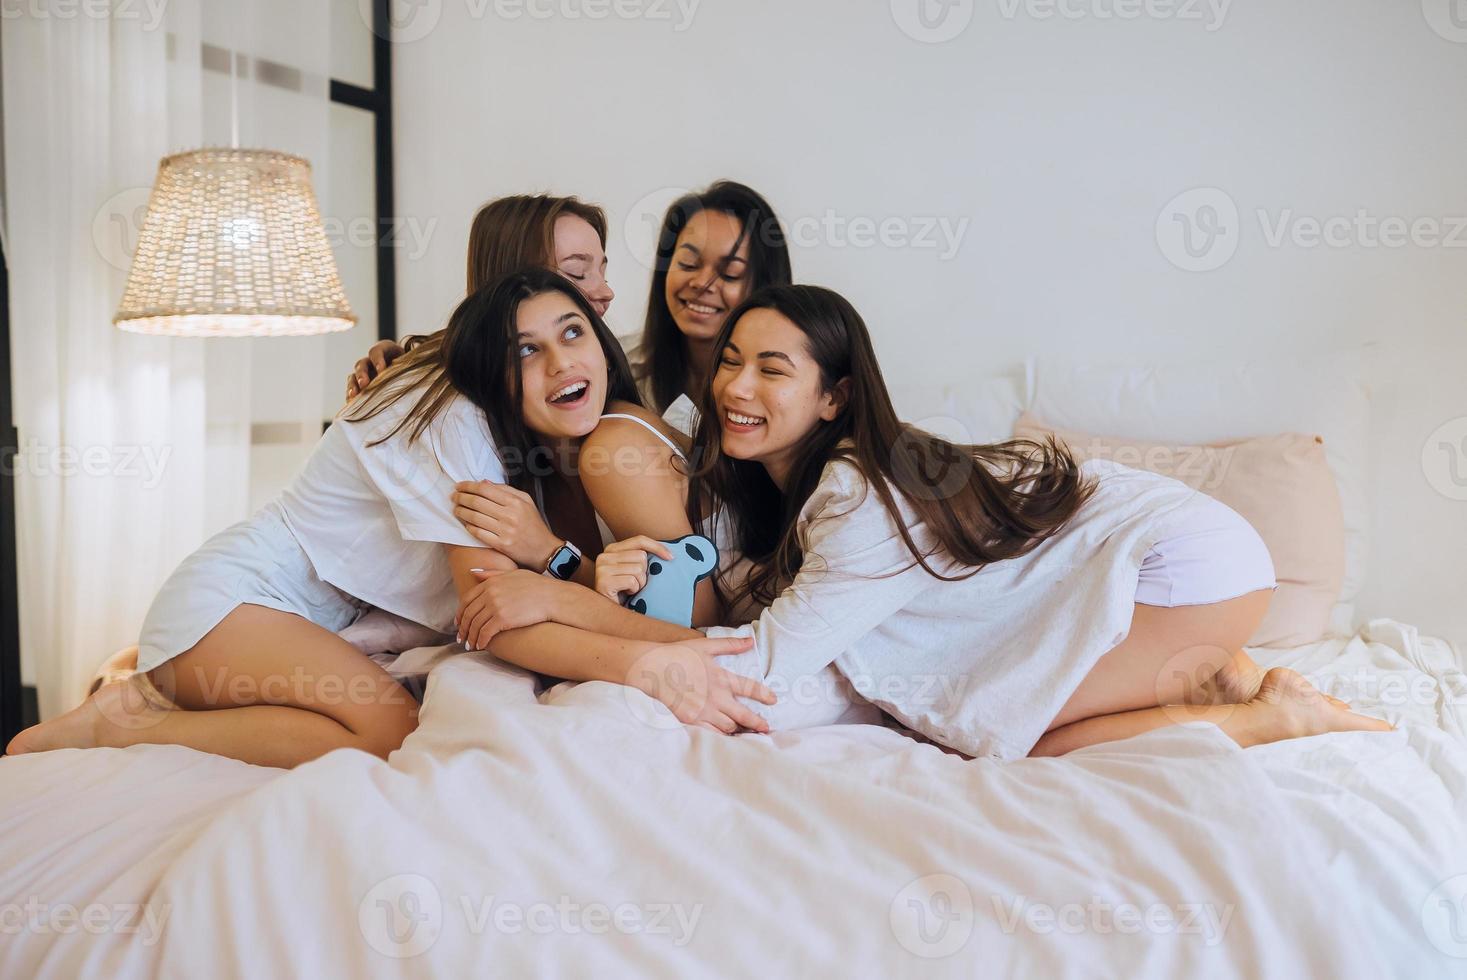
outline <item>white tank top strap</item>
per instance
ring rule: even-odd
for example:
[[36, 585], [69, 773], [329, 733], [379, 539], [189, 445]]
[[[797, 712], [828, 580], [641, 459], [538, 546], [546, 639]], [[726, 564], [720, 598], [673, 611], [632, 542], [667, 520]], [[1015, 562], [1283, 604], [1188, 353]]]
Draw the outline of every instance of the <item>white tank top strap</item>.
[[603, 419], [621, 419], [633, 421], [645, 428], [670, 448], [680, 458], [686, 458], [682, 449], [671, 439], [646, 420], [634, 415], [619, 413], [607, 413], [599, 417]]

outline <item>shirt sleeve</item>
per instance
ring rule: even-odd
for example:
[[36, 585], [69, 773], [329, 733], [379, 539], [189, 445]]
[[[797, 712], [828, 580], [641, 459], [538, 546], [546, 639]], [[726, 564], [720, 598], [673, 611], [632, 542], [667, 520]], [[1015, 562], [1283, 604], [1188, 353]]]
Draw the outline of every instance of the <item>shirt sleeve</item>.
[[353, 434], [361, 464], [388, 503], [403, 539], [473, 547], [483, 547], [453, 514], [452, 496], [456, 482], [485, 479], [500, 483], [506, 482], [505, 470], [482, 412], [469, 400], [458, 395], [416, 440], [409, 442], [410, 426], [378, 445], [369, 445], [396, 423], [392, 420]]
[[[724, 669], [765, 681], [781, 700], [775, 707], [745, 702], [778, 729], [829, 723], [849, 706], [849, 690], [836, 683], [830, 665], [855, 643], [938, 581], [917, 562], [880, 496], [852, 464], [833, 463], [800, 515], [805, 526], [804, 561], [795, 579], [754, 622], [737, 628], [710, 627], [708, 637], [754, 637], [754, 647], [745, 653], [717, 658]], [[909, 512], [903, 516], [918, 547], [928, 549], [930, 536]]]

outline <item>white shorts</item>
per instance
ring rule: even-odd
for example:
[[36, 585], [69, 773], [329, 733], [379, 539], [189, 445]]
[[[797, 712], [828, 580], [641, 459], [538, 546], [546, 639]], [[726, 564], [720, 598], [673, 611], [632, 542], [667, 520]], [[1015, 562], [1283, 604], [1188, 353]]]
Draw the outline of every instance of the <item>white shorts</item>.
[[348, 627], [367, 610], [368, 605], [321, 580], [276, 503], [270, 503], [253, 516], [214, 535], [179, 565], [160, 589], [145, 618], [139, 639], [138, 671], [148, 671], [192, 648], [239, 605], [248, 603], [296, 614], [334, 633]]
[[1199, 493], [1188, 505], [1189, 513], [1179, 530], [1156, 542], [1141, 564], [1135, 602], [1143, 604], [1167, 607], [1208, 604], [1235, 598], [1257, 590], [1278, 588], [1269, 550], [1251, 524], [1228, 505]]

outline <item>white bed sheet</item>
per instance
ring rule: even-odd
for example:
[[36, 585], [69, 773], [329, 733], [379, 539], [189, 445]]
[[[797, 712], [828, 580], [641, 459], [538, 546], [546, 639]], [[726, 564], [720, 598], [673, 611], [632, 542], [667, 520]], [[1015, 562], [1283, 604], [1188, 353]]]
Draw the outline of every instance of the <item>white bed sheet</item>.
[[1392, 621], [1374, 621], [1356, 637], [1270, 654], [1403, 723], [1397, 733], [1336, 735], [1241, 750], [1212, 726], [1170, 729], [1051, 760], [967, 761], [884, 728], [851, 725], [736, 739], [678, 726], [642, 695], [605, 684], [564, 685], [536, 697], [528, 675], [474, 656], [444, 657], [433, 671], [421, 727], [387, 763], [344, 750], [290, 772], [262, 769], [174, 747], [57, 752], [0, 761], [0, 976], [495, 975], [796, 976], [800, 975], [1423, 976], [1467, 975], [1467, 704], [1461, 666], [1447, 645]]

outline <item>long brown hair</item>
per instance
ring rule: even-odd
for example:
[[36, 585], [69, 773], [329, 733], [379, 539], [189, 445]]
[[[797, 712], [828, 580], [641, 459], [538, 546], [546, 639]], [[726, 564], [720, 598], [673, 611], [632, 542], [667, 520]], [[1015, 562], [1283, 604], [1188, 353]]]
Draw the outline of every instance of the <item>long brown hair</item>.
[[[858, 467], [889, 512], [916, 564], [945, 582], [966, 579], [989, 563], [1023, 555], [1059, 530], [1094, 492], [1070, 452], [1051, 437], [1043, 443], [1020, 439], [992, 445], [959, 445], [898, 421], [865, 324], [851, 304], [832, 290], [804, 285], [769, 287], [754, 294], [729, 315], [714, 348], [722, 354], [740, 317], [754, 309], [771, 309], [788, 318], [805, 334], [808, 352], [819, 367], [825, 392], [846, 381], [845, 405], [834, 420], [820, 423], [799, 444], [782, 493], [759, 462], [729, 458], [721, 452], [721, 426], [710, 383], [702, 393], [701, 420], [695, 438], [690, 508], [712, 498], [720, 503], [739, 551], [753, 562], [753, 571], [729, 602], [736, 606], [749, 598], [766, 605], [793, 581], [805, 558], [798, 534], [798, 515], [818, 484], [827, 462], [844, 459]], [[894, 494], [899, 493], [937, 540], [925, 554], [917, 547]], [[967, 567], [945, 575], [930, 563], [938, 556]]]
[[769, 202], [751, 188], [735, 181], [718, 180], [702, 191], [686, 194], [668, 208], [659, 232], [645, 322], [633, 369], [649, 395], [653, 410], [662, 414], [682, 394], [687, 381], [689, 362], [687, 344], [667, 305], [666, 282], [680, 233], [694, 216], [703, 211], [726, 213], [740, 222], [742, 232], [736, 247], [744, 241], [749, 243], [748, 273], [751, 293], [767, 285], [783, 285], [792, 282], [791, 262], [784, 231]]
[[484, 412], [489, 431], [512, 486], [532, 493], [541, 468], [549, 464], [548, 452], [524, 421], [518, 333], [518, 309], [524, 301], [547, 292], [557, 292], [571, 300], [585, 317], [602, 348], [608, 367], [607, 401], [621, 400], [640, 405], [637, 389], [621, 345], [576, 286], [553, 270], [536, 267], [513, 272], [470, 294], [452, 314], [439, 344], [421, 345], [397, 359], [366, 392], [339, 416], [346, 421], [363, 421], [381, 413], [402, 398], [417, 392], [417, 401], [390, 432], [369, 444], [378, 445], [410, 426], [409, 443], [419, 438], [455, 395], [460, 392]]
[[[511, 273], [532, 267], [555, 268], [554, 230], [557, 220], [563, 216], [580, 217], [594, 228], [604, 250], [607, 238], [607, 220], [603, 209], [573, 197], [558, 197], [546, 195], [515, 195], [495, 199], [482, 206], [472, 222], [467, 249], [467, 294], [472, 293]], [[424, 344], [435, 345], [443, 342], [442, 330], [432, 334], [410, 336], [403, 341], [404, 350], [411, 351]]]

